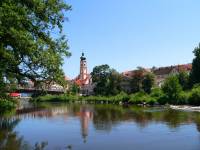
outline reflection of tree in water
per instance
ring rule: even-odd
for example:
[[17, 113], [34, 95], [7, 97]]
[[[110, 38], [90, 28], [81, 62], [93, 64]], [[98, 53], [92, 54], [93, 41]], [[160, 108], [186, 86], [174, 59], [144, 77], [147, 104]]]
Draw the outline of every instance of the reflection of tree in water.
[[144, 128], [145, 127], [149, 124], [150, 120], [151, 122], [153, 118], [152, 113], [148, 112], [140, 111], [135, 111], [137, 112], [132, 112], [131, 115], [132, 117], [133, 115], [133, 119], [139, 126], [140, 127]]
[[162, 117], [163, 118], [159, 118], [161, 121], [166, 122], [169, 127], [172, 128], [176, 128], [180, 126], [181, 124], [190, 122], [190, 118], [192, 117], [187, 116], [191, 113], [188, 112], [178, 111], [170, 109], [165, 111], [164, 110]]
[[123, 116], [124, 112], [123, 114], [123, 108], [118, 106], [104, 105], [98, 105], [96, 106], [95, 106], [93, 122], [96, 129], [98, 130], [102, 130], [109, 131], [111, 130], [113, 125], [115, 125], [120, 121]]
[[44, 149], [48, 144], [48, 142], [43, 142], [39, 143], [36, 143], [35, 146], [34, 150], [44, 150]]
[[112, 128], [112, 126], [116, 125], [122, 121], [134, 121], [140, 127], [146, 127], [149, 123], [156, 122], [162, 122], [168, 125], [169, 128], [176, 128], [182, 125], [183, 124], [188, 124], [194, 122], [196, 123], [197, 127], [197, 128], [200, 132], [200, 113], [188, 112], [172, 110], [173, 109], [152, 108], [134, 107], [128, 108], [124, 108], [120, 106], [104, 105], [96, 105], [94, 111], [94, 116], [93, 121], [94, 125], [97, 130], [101, 130], [110, 131]]
[[197, 112], [193, 115], [195, 116], [194, 121], [196, 124], [197, 129], [200, 133], [200, 113], [198, 112]]
[[17, 150], [21, 148], [22, 142], [22, 138], [18, 138], [16, 132], [13, 132], [14, 127], [18, 124], [20, 120], [18, 119], [12, 119], [4, 118], [6, 119], [1, 119], [0, 122], [0, 149], [5, 150]]
[[37, 143], [36, 143], [34, 147], [31, 146], [27, 143], [29, 142], [24, 141], [23, 137], [18, 137], [18, 136], [17, 132], [13, 131], [16, 126], [20, 121], [20, 119], [12, 118], [1, 118], [0, 121], [0, 149], [3, 150], [42, 150], [46, 147], [48, 143], [46, 142], [42, 142], [41, 144]]

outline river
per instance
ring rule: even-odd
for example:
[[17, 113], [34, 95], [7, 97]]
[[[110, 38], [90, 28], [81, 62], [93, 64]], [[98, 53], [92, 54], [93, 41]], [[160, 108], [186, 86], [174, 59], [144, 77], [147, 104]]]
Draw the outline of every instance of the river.
[[193, 112], [177, 110], [173, 110], [169, 108], [155, 107], [117, 106], [119, 105], [91, 105], [83, 104], [41, 103], [40, 104], [31, 106], [12, 112], [0, 115], [0, 149], [3, 150], [180, 150], [200, 150], [200, 112]]

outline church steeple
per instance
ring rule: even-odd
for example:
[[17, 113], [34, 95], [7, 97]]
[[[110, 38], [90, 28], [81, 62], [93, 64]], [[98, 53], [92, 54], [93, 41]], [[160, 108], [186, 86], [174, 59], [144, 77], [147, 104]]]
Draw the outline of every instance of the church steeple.
[[82, 53], [82, 56], [80, 58], [80, 79], [82, 80], [86, 80], [87, 78], [88, 73], [87, 70], [87, 65], [86, 56], [85, 58], [84, 53]]
[[83, 55], [79, 58], [82, 60], [86, 60], [85, 56], [84, 58], [84, 53], [81, 54]]

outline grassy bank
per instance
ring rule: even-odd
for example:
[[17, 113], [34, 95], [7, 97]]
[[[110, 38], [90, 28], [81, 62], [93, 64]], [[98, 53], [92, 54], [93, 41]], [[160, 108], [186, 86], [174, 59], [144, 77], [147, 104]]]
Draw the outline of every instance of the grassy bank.
[[126, 103], [127, 104], [148, 104], [152, 105], [154, 104], [158, 104], [156, 98], [154, 98], [150, 96], [143, 93], [135, 93], [137, 94], [128, 95], [124, 93], [120, 93], [120, 94], [113, 96], [84, 96], [68, 95], [62, 94], [64, 95], [50, 95], [40, 96], [36, 98], [32, 99], [32, 102], [73, 102], [80, 101], [78, 102], [96, 103], [114, 104], [122, 104]]
[[50, 95], [40, 96], [31, 100], [34, 102], [74, 102], [78, 101], [80, 102], [82, 101], [90, 103], [101, 103], [120, 104], [126, 103], [129, 104], [144, 104], [153, 105], [158, 104], [162, 105], [166, 104], [185, 105], [200, 105], [200, 87], [195, 87], [197, 88], [194, 88], [190, 91], [181, 91], [176, 98], [172, 99], [171, 99], [159, 89], [156, 89], [152, 90], [151, 94], [147, 94], [144, 92], [140, 92], [133, 94], [129, 95], [123, 92], [117, 95], [113, 96], [87, 96], [69, 95], [65, 94], [61, 95]]

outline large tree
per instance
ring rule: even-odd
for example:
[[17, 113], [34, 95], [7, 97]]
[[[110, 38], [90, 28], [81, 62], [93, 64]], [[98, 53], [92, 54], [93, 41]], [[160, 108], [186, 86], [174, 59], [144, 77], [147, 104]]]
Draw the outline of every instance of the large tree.
[[195, 56], [194, 60], [193, 58], [192, 66], [192, 70], [190, 74], [190, 79], [191, 85], [193, 85], [199, 83], [200, 83], [200, 43], [199, 46], [195, 48], [193, 52]]
[[152, 89], [155, 84], [155, 75], [152, 73], [148, 73], [145, 75], [144, 76], [142, 83], [142, 87], [144, 91], [145, 92], [149, 94], [150, 94]]
[[145, 71], [144, 68], [140, 67], [138, 67], [137, 70], [135, 70], [132, 76], [131, 83], [131, 88], [133, 93], [135, 93], [143, 90], [142, 86], [143, 78], [144, 80], [144, 75]]
[[189, 88], [189, 74], [187, 72], [183, 71], [182, 71], [177, 75], [180, 85], [181, 85], [183, 90], [188, 90]]
[[179, 80], [177, 76], [171, 76], [167, 78], [162, 86], [162, 89], [164, 93], [167, 97], [167, 99], [168, 99], [170, 103], [175, 104], [176, 104], [177, 101], [179, 97], [182, 90], [182, 88], [179, 82]]
[[68, 51], [68, 47], [66, 38], [62, 34], [63, 22], [67, 19], [64, 13], [72, 8], [62, 0], [1, 0], [0, 3], [0, 80], [1, 84], [0, 87], [2, 92], [2, 87], [5, 87], [2, 82], [10, 83], [15, 82], [20, 83], [20, 81], [26, 79], [30, 79], [36, 83], [40, 81], [46, 81], [50, 82], [54, 81], [61, 84], [63, 83], [64, 75], [63, 71], [61, 67], [63, 63], [63, 57], [71, 55]]
[[112, 69], [106, 64], [105, 65], [95, 66], [91, 74], [92, 76], [92, 80], [95, 85], [94, 91], [96, 95], [114, 95], [118, 94], [121, 90], [121, 85], [120, 87], [121, 81], [121, 76], [116, 70]]

